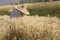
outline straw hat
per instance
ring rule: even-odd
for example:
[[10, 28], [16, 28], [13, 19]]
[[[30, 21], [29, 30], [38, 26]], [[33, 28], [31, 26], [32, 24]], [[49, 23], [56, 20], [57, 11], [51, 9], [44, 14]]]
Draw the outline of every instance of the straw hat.
[[22, 6], [16, 6], [15, 9], [25, 14], [30, 14], [27, 9], [26, 9]]

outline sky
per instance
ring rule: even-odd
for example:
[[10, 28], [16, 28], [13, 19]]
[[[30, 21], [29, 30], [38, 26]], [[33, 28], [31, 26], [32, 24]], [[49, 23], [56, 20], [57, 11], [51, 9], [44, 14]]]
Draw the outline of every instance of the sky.
[[10, 5], [8, 4], [19, 2], [21, 0], [0, 0], [0, 6], [3, 5]]

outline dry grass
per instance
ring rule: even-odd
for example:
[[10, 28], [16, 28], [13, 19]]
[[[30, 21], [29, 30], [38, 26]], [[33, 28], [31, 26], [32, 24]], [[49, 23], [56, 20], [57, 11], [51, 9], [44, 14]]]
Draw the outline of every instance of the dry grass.
[[[45, 9], [50, 10], [60, 9], [60, 1], [56, 1], [58, 2], [45, 2], [37, 3], [33, 3], [21, 4], [19, 5], [23, 5], [29, 10], [31, 9], [36, 10], [44, 10], [42, 9], [47, 10]], [[0, 6], [0, 11], [6, 11], [10, 9], [14, 8], [14, 6], [20, 6], [18, 5], [9, 5], [7, 6]]]
[[[9, 19], [9, 16], [0, 16], [0, 40], [10, 40], [8, 39], [12, 40], [10, 39], [17, 40], [18, 40], [19, 37], [20, 39], [21, 40], [60, 40], [60, 19], [55, 17], [41, 17], [35, 16], [37, 17], [31, 16], [25, 16], [17, 19], [13, 18], [15, 19]], [[14, 38], [13, 39], [13, 37], [14, 37]], [[17, 38], [18, 39], [16, 39], [16, 38]]]
[[28, 10], [32, 9], [33, 10], [51, 10], [60, 9], [60, 1], [58, 2], [59, 1], [55, 2], [46, 2], [36, 3], [24, 4], [27, 8]]
[[0, 6], [0, 11], [7, 11], [13, 8], [15, 8], [13, 7], [17, 5], [7, 5], [5, 6]]

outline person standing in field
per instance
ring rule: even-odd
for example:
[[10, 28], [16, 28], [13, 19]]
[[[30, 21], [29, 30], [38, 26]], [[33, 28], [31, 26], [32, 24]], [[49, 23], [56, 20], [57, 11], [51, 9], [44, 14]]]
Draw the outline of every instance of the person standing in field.
[[14, 9], [10, 10], [10, 18], [16, 18], [23, 17], [24, 13], [25, 14], [29, 15], [30, 14], [28, 10], [23, 6], [25, 5], [20, 5], [22, 6], [16, 6]]
[[[9, 10], [10, 14], [10, 18], [13, 19], [14, 18], [18, 18], [23, 17], [24, 14], [29, 15], [30, 14], [28, 10], [23, 6], [25, 5], [20, 5], [22, 6], [17, 6], [13, 9]], [[19, 36], [16, 36], [16, 39], [19, 40]], [[15, 27], [11, 27], [14, 32]], [[13, 25], [14, 25], [14, 24], [10, 24]], [[12, 23], [12, 21], [10, 22]], [[13, 35], [13, 37], [14, 37], [14, 36]], [[11, 39], [12, 39], [12, 38], [11, 37]]]

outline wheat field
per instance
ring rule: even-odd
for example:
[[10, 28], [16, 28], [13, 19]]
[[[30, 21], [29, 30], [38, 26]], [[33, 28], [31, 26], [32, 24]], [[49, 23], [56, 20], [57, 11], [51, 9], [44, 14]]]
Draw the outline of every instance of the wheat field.
[[12, 5], [0, 6], [0, 11], [7, 11], [14, 8], [15, 6], [19, 6], [24, 5], [27, 10], [58, 10], [56, 9], [60, 10], [60, 1], [56, 1], [52, 2], [46, 2], [34, 3], [28, 3], [16, 5]]
[[27, 16], [21, 17], [17, 19], [16, 18], [10, 19], [9, 16], [0, 16], [0, 40], [60, 40], [60, 19], [56, 17], [43, 17], [41, 16], [42, 17], [36, 16]]

